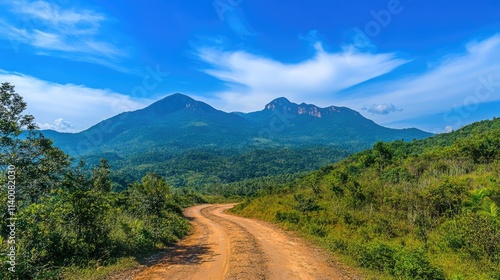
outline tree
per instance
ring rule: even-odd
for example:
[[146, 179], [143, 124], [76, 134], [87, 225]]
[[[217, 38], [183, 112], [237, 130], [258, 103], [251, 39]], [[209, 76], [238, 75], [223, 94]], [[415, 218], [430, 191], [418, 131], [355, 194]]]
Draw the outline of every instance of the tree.
[[106, 159], [100, 159], [100, 165], [97, 167], [93, 169], [92, 174], [91, 180], [93, 187], [94, 191], [99, 191], [107, 193], [111, 191], [111, 187], [112, 183], [110, 177], [110, 167]]
[[39, 202], [40, 198], [45, 195], [58, 186], [57, 183], [70, 163], [69, 156], [60, 150], [52, 146], [52, 140], [46, 138], [38, 131], [32, 115], [27, 114], [23, 114], [27, 105], [19, 94], [15, 92], [14, 86], [8, 83], [2, 83], [0, 86], [0, 169], [4, 172], [8, 165], [15, 165], [16, 171], [17, 198], [21, 205], [25, 206], [34, 202]]
[[128, 189], [129, 197], [130, 210], [140, 215], [151, 215], [162, 216], [164, 211], [168, 211], [180, 214], [182, 214], [182, 209], [174, 199], [171, 188], [162, 177], [153, 173], [148, 173], [143, 178], [141, 183], [135, 183]]
[[[17, 212], [20, 217], [15, 226], [24, 234], [16, 239], [16, 248], [23, 253], [18, 256], [25, 261], [20, 263], [16, 272], [17, 279], [28, 279], [23, 274], [29, 266], [23, 265], [32, 262], [32, 254], [41, 254], [32, 245], [47, 246], [47, 238], [42, 241], [33, 239], [32, 233], [39, 233], [40, 219], [25, 219], [27, 213], [35, 213], [43, 212], [46, 206], [40, 203], [50, 197], [51, 191], [59, 188], [61, 180], [70, 163], [69, 157], [60, 150], [52, 146], [52, 141], [46, 138], [38, 131], [32, 115], [23, 114], [27, 106], [23, 99], [15, 90], [14, 86], [8, 83], [0, 83], [0, 173], [4, 174], [8, 167], [15, 166], [15, 191], [14, 195], [17, 206]], [[5, 180], [5, 176], [0, 175], [0, 203], [6, 206], [7, 194]], [[0, 226], [2, 230], [2, 238], [6, 237], [5, 227], [6, 208], [0, 212]], [[24, 226], [30, 221], [34, 221], [31, 227]], [[54, 215], [60, 215], [60, 211], [53, 211]], [[56, 221], [44, 216], [44, 220]], [[50, 227], [51, 231], [46, 232], [54, 232], [54, 227]], [[28, 217], [36, 217], [34, 214]]]
[[27, 128], [29, 131], [33, 131], [36, 127], [33, 121], [34, 117], [31, 115], [22, 115], [21, 113], [25, 110], [27, 105], [23, 100], [21, 96], [14, 91], [14, 86], [7, 83], [2, 83], [0, 86], [0, 140], [1, 162], [3, 163], [9, 160], [9, 156], [12, 156], [19, 136], [22, 132], [23, 127]]

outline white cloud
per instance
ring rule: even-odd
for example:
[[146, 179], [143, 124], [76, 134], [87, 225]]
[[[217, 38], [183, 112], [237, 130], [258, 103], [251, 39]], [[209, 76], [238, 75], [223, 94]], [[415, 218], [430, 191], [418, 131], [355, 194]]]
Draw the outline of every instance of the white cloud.
[[397, 57], [390, 53], [374, 54], [357, 52], [355, 48], [342, 52], [330, 53], [323, 50], [321, 43], [315, 43], [316, 55], [310, 59], [297, 63], [288, 64], [266, 57], [253, 54], [243, 51], [226, 51], [215, 48], [199, 48], [196, 53], [199, 58], [211, 66], [203, 71], [225, 82], [231, 90], [218, 93], [211, 101], [220, 107], [230, 110], [240, 110], [245, 111], [261, 109], [264, 103], [276, 97], [285, 96], [292, 100], [301, 101], [316, 102], [320, 105], [327, 105], [324, 100], [330, 100], [333, 94], [357, 84], [387, 73], [409, 61]]
[[120, 70], [121, 68], [112, 64], [109, 60], [117, 60], [126, 56], [125, 52], [109, 42], [109, 34], [102, 34], [102, 25], [107, 20], [105, 16], [97, 12], [86, 9], [78, 10], [59, 6], [55, 3], [51, 3], [44, 1], [35, 1], [22, 0], [6, 2], [4, 10], [10, 11], [11, 18], [7, 19], [8, 12], [0, 19], [0, 37], [10, 41], [14, 51], [18, 52], [21, 45], [29, 45], [36, 49], [35, 53], [42, 51], [46, 55], [52, 55], [78, 61], [83, 61], [100, 64]]
[[28, 105], [27, 109], [25, 113], [34, 115], [37, 122], [45, 127], [61, 131], [78, 131], [89, 127], [101, 121], [126, 111], [131, 111], [145, 107], [153, 101], [151, 100], [137, 97], [135, 98], [104, 89], [94, 89], [79, 85], [52, 83], [29, 76], [17, 73], [7, 72], [0, 69], [0, 82], [9, 82], [15, 86], [16, 92], [20, 94]]
[[453, 127], [451, 126], [446, 126], [443, 132], [446, 133], [454, 132], [453, 131]]
[[[468, 43], [465, 48], [465, 52], [446, 56], [443, 60], [432, 64], [427, 71], [403, 78], [375, 83], [368, 84], [361, 88], [356, 89], [356, 99], [347, 93], [339, 103], [357, 110], [363, 109], [360, 104], [396, 103], [405, 110], [398, 114], [380, 115], [376, 116], [372, 115], [367, 116], [382, 124], [400, 122], [425, 116], [442, 114], [442, 124], [436, 124], [437, 128], [448, 125], [458, 128], [466, 123], [464, 116], [472, 114], [478, 109], [481, 103], [495, 102], [500, 100], [500, 40], [500, 35], [496, 35], [482, 41], [476, 41]], [[465, 112], [460, 111], [456, 108], [462, 108]]]
[[367, 106], [366, 106], [361, 109], [369, 112], [373, 114], [387, 115], [387, 114], [395, 112], [399, 112], [403, 110], [396, 107], [396, 106], [392, 104], [385, 103], [383, 104], [374, 104]]
[[44, 130], [50, 129], [62, 132], [73, 132], [78, 131], [78, 127], [75, 126], [71, 123], [66, 121], [61, 118], [57, 118], [52, 124], [48, 123], [37, 123], [39, 129]]

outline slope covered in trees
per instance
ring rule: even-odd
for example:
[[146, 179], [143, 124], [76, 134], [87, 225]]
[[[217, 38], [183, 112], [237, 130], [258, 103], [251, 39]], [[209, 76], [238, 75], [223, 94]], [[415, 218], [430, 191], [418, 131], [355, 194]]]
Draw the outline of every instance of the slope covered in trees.
[[473, 124], [452, 133], [439, 135], [428, 139], [410, 142], [376, 143], [372, 149], [353, 155], [343, 161], [330, 165], [288, 184], [264, 187], [262, 195], [237, 206], [236, 211], [244, 215], [261, 218], [278, 223], [287, 228], [297, 230], [314, 239], [333, 252], [339, 253], [358, 265], [400, 279], [496, 279], [500, 278], [500, 165], [500, 118]]
[[326, 108], [321, 108], [311, 104], [295, 104], [284, 98], [279, 98], [267, 104], [263, 110], [246, 114], [219, 111], [207, 104], [181, 94], [173, 94], [141, 110], [123, 113], [101, 122], [84, 131], [77, 133], [60, 133], [53, 131], [43, 131], [44, 135], [54, 140], [54, 145], [76, 158], [82, 156], [88, 163], [97, 164], [100, 157], [105, 157], [118, 172], [114, 178], [124, 186], [132, 181], [138, 180], [148, 172], [155, 172], [168, 178], [168, 182], [176, 186], [185, 185], [198, 188], [210, 184], [225, 184], [247, 179], [293, 173], [303, 171], [310, 171], [343, 158], [349, 154], [368, 148], [377, 141], [408, 140], [426, 138], [432, 134], [416, 129], [392, 129], [383, 127], [364, 117], [359, 113], [348, 108], [331, 106]]
[[54, 140], [54, 145], [72, 156], [109, 153], [117, 157], [134, 156], [143, 153], [155, 153], [164, 157], [171, 157], [192, 150], [216, 151], [243, 152], [271, 148], [325, 146], [335, 146], [343, 150], [356, 151], [367, 148], [377, 141], [389, 141], [403, 139], [407, 141], [428, 137], [432, 134], [416, 129], [392, 129], [381, 126], [367, 119], [357, 112], [348, 108], [331, 106], [327, 108], [322, 108], [309, 104], [295, 104], [284, 98], [279, 98], [267, 104], [263, 110], [247, 114], [227, 113], [216, 109], [205, 103], [181, 94], [173, 94], [158, 101], [145, 108], [135, 111], [122, 113], [101, 122], [79, 133], [60, 133], [53, 131], [44, 131], [46, 135]]
[[[149, 153], [112, 162], [117, 171], [113, 173], [113, 178], [119, 188], [139, 179], [147, 173], [152, 172], [165, 176], [168, 183], [175, 187], [186, 187], [201, 190], [217, 185], [223, 185], [255, 178], [278, 176], [284, 176], [304, 171], [311, 171], [323, 166], [342, 159], [348, 156], [349, 152], [333, 147], [310, 147], [308, 148], [281, 148], [249, 151], [241, 154], [236, 153], [216, 153], [209, 151], [198, 150], [187, 152], [178, 156], [164, 159], [160, 162], [158, 154]], [[98, 157], [86, 157], [87, 161], [98, 163]]]

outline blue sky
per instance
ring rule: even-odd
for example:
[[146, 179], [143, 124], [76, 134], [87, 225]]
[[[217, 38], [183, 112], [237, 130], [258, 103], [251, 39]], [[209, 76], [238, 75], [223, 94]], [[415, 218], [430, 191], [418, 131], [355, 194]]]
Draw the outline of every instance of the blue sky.
[[375, 0], [352, 1], [293, 1], [246, 0], [92, 1], [61, 0], [45, 1], [0, 1], [0, 81], [12, 82], [28, 103], [28, 111], [35, 116], [41, 127], [73, 132], [81, 130], [118, 113], [141, 108], [171, 93], [182, 92], [224, 111], [252, 111], [261, 109], [274, 98], [284, 96], [295, 102], [312, 103], [321, 106], [347, 106], [383, 125], [396, 128], [415, 127], [437, 133], [458, 128], [471, 122], [499, 116], [500, 99], [500, 2], [492, 0], [467, 1]]

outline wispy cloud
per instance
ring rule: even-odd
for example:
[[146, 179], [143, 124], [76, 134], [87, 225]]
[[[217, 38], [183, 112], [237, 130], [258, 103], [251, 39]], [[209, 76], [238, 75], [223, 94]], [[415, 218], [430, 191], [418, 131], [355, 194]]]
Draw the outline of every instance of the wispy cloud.
[[280, 96], [285, 96], [295, 102], [308, 102], [323, 106], [330, 105], [347, 106], [359, 111], [369, 118], [383, 125], [402, 127], [420, 118], [433, 118], [433, 123], [421, 128], [434, 131], [442, 131], [444, 126], [455, 130], [470, 122], [467, 118], [477, 113], [482, 103], [500, 102], [500, 33], [484, 39], [468, 42], [461, 51], [450, 52], [433, 61], [427, 61], [427, 68], [408, 74], [387, 76], [381, 79], [371, 80], [376, 77], [392, 72], [399, 66], [408, 62], [392, 53], [374, 53], [374, 50], [363, 52], [355, 45], [348, 47], [342, 46], [343, 51], [331, 53], [324, 51], [320, 43], [316, 43], [316, 56], [298, 63], [288, 64], [260, 55], [253, 54], [243, 50], [233, 51], [226, 51], [220, 47], [198, 48], [196, 53], [201, 60], [209, 65], [204, 72], [226, 83], [227, 90], [215, 93], [210, 97], [201, 99], [223, 109], [249, 111], [262, 108], [262, 104]]
[[341, 100], [341, 104], [359, 110], [363, 108], [361, 104], [396, 104], [405, 110], [396, 114], [378, 115], [367, 115], [381, 124], [400, 123], [420, 117], [440, 114], [442, 115], [440, 123], [436, 123], [436, 127], [449, 126], [456, 129], [467, 123], [465, 117], [472, 114], [479, 109], [480, 104], [500, 101], [500, 41], [500, 35], [495, 35], [483, 40], [469, 42], [461, 53], [451, 53], [440, 61], [429, 63], [429, 67], [425, 71], [402, 78], [372, 83], [356, 89], [357, 97], [353, 98], [348, 94]]
[[210, 66], [204, 72], [225, 82], [229, 89], [225, 92], [217, 93], [212, 101], [221, 107], [247, 111], [261, 108], [264, 101], [281, 96], [288, 96], [291, 100], [316, 102], [320, 105], [326, 105], [324, 100], [331, 99], [334, 93], [387, 73], [408, 61], [390, 53], [384, 53], [376, 54], [359, 52], [355, 49], [331, 53], [324, 50], [321, 43], [317, 42], [315, 46], [316, 54], [310, 59], [297, 63], [289, 64], [278, 61], [271, 58], [242, 51], [226, 51], [220, 48], [202, 47], [196, 50], [197, 57]]
[[64, 9], [52, 3], [44, 1], [30, 1], [23, 0], [19, 1], [12, 1], [12, 11], [18, 14], [27, 16], [28, 17], [45, 23], [56, 29], [62, 30], [66, 29], [70, 29], [69, 31], [79, 34], [95, 34], [98, 29], [101, 22], [105, 20], [104, 16], [93, 11], [87, 10], [75, 11], [77, 10]]
[[52, 55], [78, 61], [83, 61], [100, 64], [120, 70], [113, 62], [128, 55], [124, 51], [109, 41], [109, 34], [103, 34], [103, 24], [108, 20], [104, 15], [90, 9], [78, 9], [59, 5], [53, 2], [20, 0], [18, 1], [0, 2], [6, 12], [0, 18], [0, 37], [10, 41], [15, 51], [19, 51], [19, 46], [26, 45], [33, 47], [36, 54], [42, 51], [46, 55]]
[[75, 131], [85, 129], [105, 119], [126, 111], [131, 111], [145, 107], [152, 102], [152, 100], [141, 98], [135, 98], [108, 90], [89, 88], [81, 85], [53, 83], [29, 76], [18, 73], [8, 72], [0, 69], [0, 82], [9, 82], [15, 86], [18, 93], [23, 96], [28, 105], [27, 113], [34, 115], [37, 121], [42, 127], [62, 131]]

